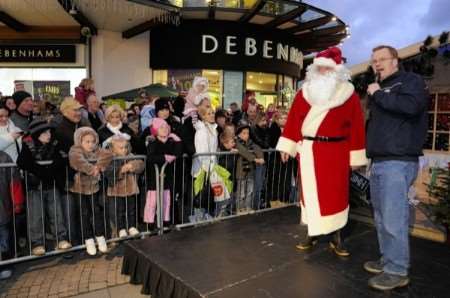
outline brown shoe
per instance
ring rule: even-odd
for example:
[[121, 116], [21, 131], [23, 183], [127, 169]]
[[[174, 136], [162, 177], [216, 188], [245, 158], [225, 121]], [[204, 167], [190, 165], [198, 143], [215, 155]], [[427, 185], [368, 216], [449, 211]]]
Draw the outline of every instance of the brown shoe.
[[346, 257], [350, 256], [350, 255], [349, 251], [345, 248], [343, 240], [341, 238], [340, 234], [340, 230], [339, 230], [334, 233], [333, 238], [329, 243], [331, 250], [338, 256], [342, 257]]
[[317, 237], [313, 237], [307, 236], [305, 240], [297, 245], [296, 246], [297, 249], [302, 250], [308, 250], [313, 248], [317, 243], [318, 242]]

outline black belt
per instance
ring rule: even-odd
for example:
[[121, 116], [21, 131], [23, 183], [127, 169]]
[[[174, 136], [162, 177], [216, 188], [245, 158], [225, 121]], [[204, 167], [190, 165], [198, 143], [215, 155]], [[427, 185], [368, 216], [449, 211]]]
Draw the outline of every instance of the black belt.
[[303, 139], [308, 140], [322, 142], [338, 142], [346, 140], [346, 137], [335, 137], [317, 136], [313, 137], [307, 136], [303, 136]]

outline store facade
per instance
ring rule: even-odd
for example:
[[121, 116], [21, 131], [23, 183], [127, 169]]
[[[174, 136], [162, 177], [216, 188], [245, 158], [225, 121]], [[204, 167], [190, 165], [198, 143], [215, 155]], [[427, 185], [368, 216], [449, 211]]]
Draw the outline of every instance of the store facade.
[[236, 102], [240, 103], [246, 90], [254, 91], [259, 103], [265, 106], [271, 103], [279, 105], [286, 104], [292, 100], [296, 80], [300, 77], [303, 63], [303, 55], [295, 38], [278, 30], [269, 29], [253, 24], [242, 25], [235, 22], [226, 21], [188, 20], [177, 26], [167, 26], [153, 29], [150, 34], [150, 66], [153, 71], [153, 82], [167, 85], [182, 91], [188, 90], [194, 76], [206, 76], [210, 82], [210, 94], [214, 105], [228, 107], [231, 102]]

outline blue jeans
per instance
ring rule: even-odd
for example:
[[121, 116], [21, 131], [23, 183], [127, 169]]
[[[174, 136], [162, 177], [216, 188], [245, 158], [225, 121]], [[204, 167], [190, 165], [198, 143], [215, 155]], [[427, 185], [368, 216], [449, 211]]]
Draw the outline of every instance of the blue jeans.
[[383, 270], [387, 273], [401, 275], [407, 275], [408, 271], [410, 258], [409, 249], [409, 210], [408, 192], [417, 175], [418, 169], [418, 162], [406, 161], [391, 160], [385, 161], [373, 162], [370, 178], [370, 190], [379, 245], [379, 248], [384, 266]]
[[[4, 224], [0, 225], [0, 254], [5, 253], [9, 251], [10, 230], [9, 224], [10, 223]], [[2, 259], [0, 255], [0, 259], [1, 260]]]
[[254, 197], [252, 209], [258, 210], [262, 208], [265, 208], [265, 204], [263, 196], [264, 195], [263, 190], [264, 185], [265, 187], [265, 182], [266, 166], [264, 165], [256, 165], [254, 175]]

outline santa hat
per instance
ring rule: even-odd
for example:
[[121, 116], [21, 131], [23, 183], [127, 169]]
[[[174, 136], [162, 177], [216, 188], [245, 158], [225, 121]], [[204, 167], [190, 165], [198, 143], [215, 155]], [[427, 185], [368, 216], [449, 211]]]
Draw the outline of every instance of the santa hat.
[[342, 65], [343, 60], [342, 57], [342, 53], [340, 49], [336, 47], [331, 47], [327, 49], [318, 53], [314, 59], [313, 62], [314, 65], [319, 66], [330, 67], [335, 68], [338, 66]]
[[159, 128], [163, 126], [167, 126], [169, 131], [168, 131], [170, 135], [170, 127], [166, 121], [160, 118], [154, 118], [152, 122], [151, 129], [151, 133], [153, 136], [157, 136]]

